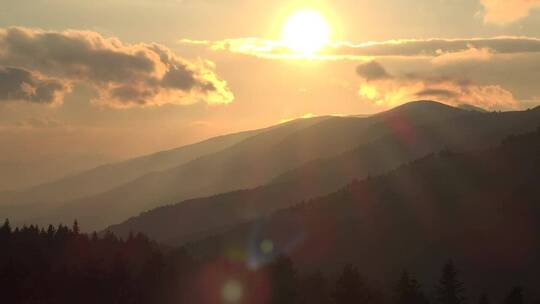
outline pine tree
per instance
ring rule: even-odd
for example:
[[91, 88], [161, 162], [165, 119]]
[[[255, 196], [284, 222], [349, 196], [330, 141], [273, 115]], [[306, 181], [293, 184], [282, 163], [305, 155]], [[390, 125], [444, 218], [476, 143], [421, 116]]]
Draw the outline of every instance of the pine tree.
[[49, 225], [47, 229], [47, 238], [50, 240], [54, 239], [54, 238], [56, 231], [55, 227], [53, 225]]
[[374, 299], [374, 294], [366, 285], [361, 276], [357, 267], [356, 267], [348, 263], [344, 268], [336, 283], [335, 289], [332, 295], [335, 304], [365, 303], [372, 303]]
[[276, 304], [291, 304], [296, 302], [297, 296], [297, 276], [292, 261], [288, 258], [283, 256], [277, 258], [274, 262], [269, 265], [271, 274], [272, 290], [272, 299], [271, 303]]
[[61, 242], [65, 241], [68, 236], [69, 238], [69, 229], [68, 227], [61, 224], [59, 224], [55, 235], [56, 240]]
[[514, 287], [506, 297], [503, 303], [506, 304], [522, 304], [524, 303], [523, 296], [523, 289], [520, 287]]
[[425, 304], [428, 302], [427, 299], [421, 290], [420, 285], [417, 280], [411, 277], [407, 271], [403, 271], [403, 272], [395, 287], [394, 304]]
[[75, 220], [72, 227], [72, 231], [75, 235], [79, 235], [80, 231], [79, 225], [77, 220]]
[[298, 304], [327, 304], [331, 302], [329, 293], [328, 289], [327, 280], [321, 272], [315, 272], [315, 273], [308, 275], [301, 280], [299, 285], [299, 295]]
[[437, 299], [440, 304], [464, 304], [465, 300], [463, 283], [458, 280], [458, 274], [455, 266], [452, 260], [450, 260], [444, 265], [441, 278], [437, 287]]
[[0, 228], [0, 235], [10, 235], [12, 232], [11, 226], [9, 220], [10, 219], [5, 219], [4, 225], [1, 227]]
[[[0, 248], [5, 247], [3, 248], [7, 247], [12, 234], [12, 230], [8, 219], [6, 219], [4, 225], [0, 227]], [[2, 257], [2, 252], [0, 252], [0, 257]]]
[[91, 235], [91, 241], [95, 243], [96, 242], [99, 240], [98, 235], [96, 231], [94, 231]]

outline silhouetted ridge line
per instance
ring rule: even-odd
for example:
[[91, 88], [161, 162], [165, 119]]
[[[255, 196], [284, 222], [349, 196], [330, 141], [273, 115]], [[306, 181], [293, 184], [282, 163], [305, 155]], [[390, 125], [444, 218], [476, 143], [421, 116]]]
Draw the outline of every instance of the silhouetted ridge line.
[[[517, 133], [536, 129], [540, 123], [540, 111], [531, 111], [500, 113], [471, 113], [460, 109], [455, 118], [439, 120], [437, 116], [425, 118], [419, 123], [415, 120], [390, 118], [386, 120], [374, 117], [364, 136], [370, 139], [350, 150], [332, 157], [316, 159], [299, 165], [294, 169], [279, 175], [266, 185], [240, 191], [236, 191], [193, 199], [170, 205], [166, 208], [155, 209], [130, 219], [118, 225], [114, 225], [109, 228], [120, 235], [126, 235], [131, 231], [141, 231], [160, 241], [175, 244], [180, 244], [222, 231], [223, 228], [257, 218], [321, 195], [336, 191], [354, 179], [362, 179], [368, 176], [377, 176], [404, 164], [433, 153], [449, 149], [458, 152], [497, 145], [506, 136]], [[293, 137], [290, 142], [299, 142], [299, 137]], [[319, 130], [316, 124], [311, 131]]]
[[229, 250], [257, 258], [262, 258], [248, 246], [271, 239], [275, 252], [286, 252], [303, 271], [320, 270], [333, 274], [344, 260], [356, 264], [368, 277], [387, 283], [388, 275], [401, 265], [413, 270], [424, 280], [435, 280], [435, 269], [440, 260], [452, 255], [456, 262], [469, 265], [462, 276], [474, 290], [484, 289], [493, 291], [508, 290], [504, 287], [518, 283], [529, 290], [534, 290], [540, 283], [536, 270], [540, 265], [540, 215], [538, 204], [540, 190], [537, 186], [540, 169], [540, 128], [535, 132], [509, 137], [496, 147], [475, 151], [463, 152], [441, 151], [411, 162], [380, 176], [352, 182], [336, 192], [304, 202], [291, 208], [278, 211], [269, 216], [230, 228], [224, 233], [217, 233], [203, 241], [191, 243], [188, 248], [194, 255], [212, 258], [217, 253]]

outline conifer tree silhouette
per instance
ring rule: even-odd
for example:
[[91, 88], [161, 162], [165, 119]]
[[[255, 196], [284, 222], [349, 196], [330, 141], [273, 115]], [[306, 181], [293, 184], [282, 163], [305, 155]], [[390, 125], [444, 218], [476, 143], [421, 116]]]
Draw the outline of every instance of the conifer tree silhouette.
[[329, 293], [327, 280], [322, 272], [317, 272], [310, 274], [303, 278], [302, 279], [299, 284], [299, 295], [298, 304], [326, 304], [330, 303], [330, 297]]
[[416, 279], [412, 278], [408, 271], [404, 270], [402, 273], [395, 287], [394, 292], [394, 304], [426, 304], [428, 303], [427, 299], [421, 290], [420, 285]]
[[363, 280], [357, 267], [351, 264], [347, 264], [344, 268], [336, 283], [334, 291], [332, 295], [335, 304], [364, 303], [370, 303], [374, 302], [374, 293], [368, 288]]
[[465, 290], [462, 282], [458, 281], [458, 273], [454, 264], [452, 260], [449, 260], [443, 267], [442, 275], [439, 281], [436, 292], [437, 294], [437, 299], [440, 304], [464, 304], [466, 301], [465, 294]]
[[292, 304], [296, 302], [297, 298], [297, 275], [292, 262], [288, 257], [280, 256], [268, 266], [270, 267], [272, 292], [271, 297], [271, 303], [276, 304]]

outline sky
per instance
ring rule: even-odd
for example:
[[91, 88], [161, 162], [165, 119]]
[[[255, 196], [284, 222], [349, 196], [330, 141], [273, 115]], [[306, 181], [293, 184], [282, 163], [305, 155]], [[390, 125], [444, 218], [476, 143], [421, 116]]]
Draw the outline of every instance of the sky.
[[[431, 98], [451, 105], [470, 104], [492, 110], [520, 110], [540, 105], [540, 0], [393, 0], [379, 1], [357, 0], [312, 1], [258, 0], [0, 0], [0, 165], [9, 176], [0, 176], [0, 190], [24, 186], [100, 164], [176, 147], [218, 135], [273, 125], [290, 119], [320, 115], [350, 115], [376, 113], [411, 100]], [[294, 13], [303, 11], [316, 12], [327, 23], [330, 33], [326, 45], [311, 54], [301, 54], [282, 41], [283, 29]], [[298, 30], [318, 36], [320, 28], [307, 26]]]

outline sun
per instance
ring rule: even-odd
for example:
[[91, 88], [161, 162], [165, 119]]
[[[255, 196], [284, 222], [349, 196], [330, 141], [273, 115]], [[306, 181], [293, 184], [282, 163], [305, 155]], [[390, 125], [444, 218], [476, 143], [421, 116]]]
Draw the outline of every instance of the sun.
[[284, 45], [296, 53], [303, 56], [312, 56], [323, 47], [330, 42], [330, 36], [331, 32], [329, 24], [321, 14], [314, 10], [303, 10], [295, 13], [288, 17], [283, 28], [282, 35], [282, 41]]

